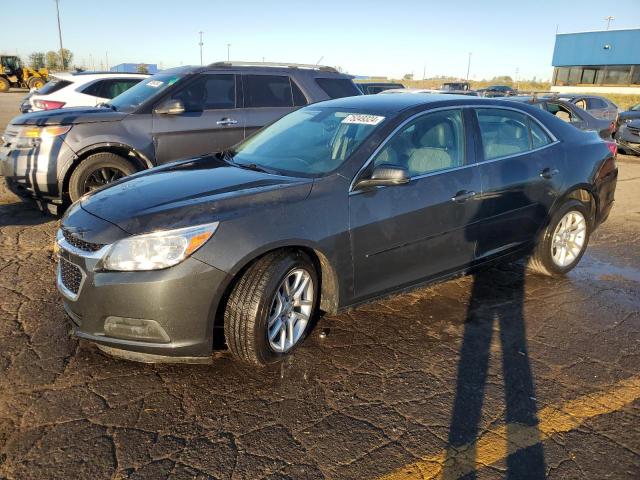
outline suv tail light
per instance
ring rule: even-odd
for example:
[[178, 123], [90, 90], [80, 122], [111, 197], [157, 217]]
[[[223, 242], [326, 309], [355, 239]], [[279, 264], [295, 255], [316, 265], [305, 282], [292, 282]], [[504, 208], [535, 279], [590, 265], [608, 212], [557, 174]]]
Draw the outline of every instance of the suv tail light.
[[617, 155], [617, 149], [618, 151], [617, 144], [614, 142], [604, 142], [606, 143], [608, 148], [614, 157]]
[[35, 107], [40, 109], [49, 110], [62, 108], [65, 104], [65, 102], [54, 101], [46, 100], [40, 100], [38, 99], [33, 102]]

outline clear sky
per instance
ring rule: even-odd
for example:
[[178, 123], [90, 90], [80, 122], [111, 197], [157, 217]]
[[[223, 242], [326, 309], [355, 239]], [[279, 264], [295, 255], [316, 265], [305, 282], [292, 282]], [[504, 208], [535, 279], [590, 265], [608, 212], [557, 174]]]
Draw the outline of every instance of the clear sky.
[[[605, 16], [615, 16], [610, 28], [640, 28], [640, 0], [508, 0], [405, 0], [400, 2], [371, 0], [272, 1], [246, 0], [60, 0], [60, 7], [64, 47], [74, 52], [74, 64], [104, 66], [107, 51], [110, 65], [127, 62], [159, 63], [165, 68], [185, 64], [199, 64], [198, 31], [204, 31], [204, 62], [226, 60], [229, 42], [231, 60], [274, 61], [315, 63], [323, 56], [321, 63], [340, 67], [352, 74], [398, 77], [413, 72], [416, 78], [437, 75], [466, 76], [468, 53], [472, 51], [471, 78], [478, 79], [502, 75], [515, 76], [517, 68], [520, 78], [550, 78], [552, 53], [556, 28], [560, 33], [605, 29]], [[57, 50], [58, 42], [54, 0], [1, 0], [0, 51], [26, 56], [33, 51]]]

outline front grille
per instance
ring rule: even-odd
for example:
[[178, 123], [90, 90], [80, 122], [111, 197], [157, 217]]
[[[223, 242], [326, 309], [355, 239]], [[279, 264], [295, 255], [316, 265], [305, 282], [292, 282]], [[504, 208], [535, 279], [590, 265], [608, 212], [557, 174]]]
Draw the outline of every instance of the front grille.
[[633, 134], [637, 136], [640, 136], [640, 128], [632, 127], [627, 127], [628, 131]]
[[63, 258], [60, 258], [60, 278], [64, 287], [75, 295], [79, 292], [82, 280], [82, 273], [79, 267], [68, 261]]
[[94, 252], [99, 250], [105, 245], [87, 242], [78, 238], [66, 230], [63, 230], [63, 235], [65, 239], [68, 243], [74, 247], [83, 251], [90, 252]]

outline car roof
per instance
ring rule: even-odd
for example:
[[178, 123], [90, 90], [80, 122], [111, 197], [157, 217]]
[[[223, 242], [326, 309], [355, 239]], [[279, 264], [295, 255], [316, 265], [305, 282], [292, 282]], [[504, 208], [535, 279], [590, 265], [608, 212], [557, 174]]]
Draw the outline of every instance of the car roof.
[[472, 105], [500, 105], [493, 99], [452, 94], [430, 93], [417, 93], [415, 94], [383, 94], [346, 97], [322, 102], [312, 105], [306, 108], [312, 108], [316, 106], [373, 112], [381, 112], [393, 113], [398, 112], [423, 105], [429, 105], [434, 107], [441, 106]]
[[125, 72], [78, 72], [74, 73], [64, 72], [51, 74], [50, 77], [75, 83], [78, 82], [88, 82], [97, 79], [101, 79], [114, 77], [129, 78], [145, 78], [151, 76], [148, 74]]
[[308, 75], [318, 77], [354, 78], [353, 76], [336, 70], [331, 67], [291, 63], [261, 62], [218, 62], [203, 66], [188, 65], [164, 70], [158, 74], [183, 74], [207, 72], [236, 71], [284, 73], [296, 72], [297, 75]]

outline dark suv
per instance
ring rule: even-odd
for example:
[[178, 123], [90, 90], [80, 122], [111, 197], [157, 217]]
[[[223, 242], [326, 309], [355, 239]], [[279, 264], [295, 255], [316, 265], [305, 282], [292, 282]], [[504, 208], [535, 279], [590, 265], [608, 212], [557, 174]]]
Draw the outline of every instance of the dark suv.
[[362, 94], [350, 77], [330, 67], [293, 64], [252, 64], [245, 62], [218, 62], [205, 67], [183, 67], [167, 70], [146, 79], [100, 108], [76, 108], [27, 114], [14, 118], [5, 130], [0, 147], [0, 174], [4, 175], [11, 190], [44, 201], [43, 205], [55, 210], [67, 200], [76, 201], [83, 194], [137, 171], [175, 160], [225, 150], [259, 129], [301, 106], [319, 101]]

